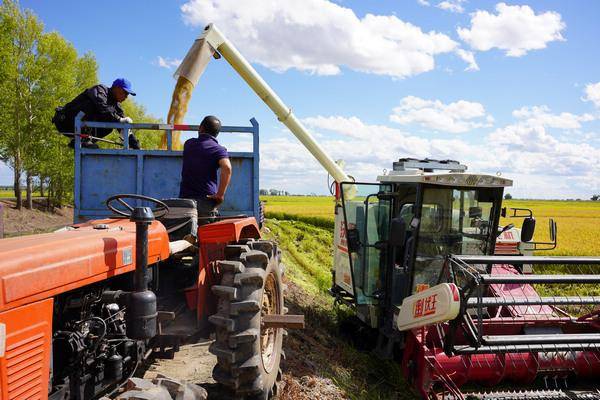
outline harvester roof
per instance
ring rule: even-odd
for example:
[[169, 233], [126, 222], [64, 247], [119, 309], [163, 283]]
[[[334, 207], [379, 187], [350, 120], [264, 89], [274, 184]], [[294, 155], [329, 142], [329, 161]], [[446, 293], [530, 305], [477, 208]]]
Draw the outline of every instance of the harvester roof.
[[394, 163], [392, 170], [383, 175], [378, 176], [377, 180], [383, 183], [422, 183], [447, 186], [491, 187], [505, 187], [512, 186], [512, 180], [492, 175], [476, 173], [466, 173], [467, 166], [453, 160], [435, 160], [429, 159], [421, 160], [404, 158]]

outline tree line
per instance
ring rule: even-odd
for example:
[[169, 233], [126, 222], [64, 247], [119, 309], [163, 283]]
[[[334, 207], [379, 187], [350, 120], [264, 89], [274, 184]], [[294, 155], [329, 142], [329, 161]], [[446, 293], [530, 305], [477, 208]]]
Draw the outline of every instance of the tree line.
[[262, 195], [279, 196], [288, 196], [291, 194], [288, 192], [283, 190], [273, 189], [260, 189], [259, 191], [259, 195], [264, 196]]
[[[14, 172], [13, 188], [18, 209], [23, 205], [22, 193], [23, 182], [26, 190], [25, 206], [31, 208], [33, 186], [37, 186], [48, 199], [48, 203], [53, 206], [61, 206], [72, 202], [73, 196], [74, 169], [73, 152], [67, 145], [68, 139], [58, 133], [51, 121], [57, 106], [64, 105], [84, 90], [98, 83], [98, 64], [92, 52], [79, 55], [75, 47], [57, 32], [44, 32], [44, 25], [30, 10], [22, 9], [17, 0], [4, 0], [0, 8], [0, 157]], [[156, 118], [150, 117], [142, 106], [129, 99], [123, 105], [125, 113], [137, 122], [160, 122]], [[139, 132], [138, 137], [143, 147], [157, 147], [160, 140], [157, 135], [150, 136]]]

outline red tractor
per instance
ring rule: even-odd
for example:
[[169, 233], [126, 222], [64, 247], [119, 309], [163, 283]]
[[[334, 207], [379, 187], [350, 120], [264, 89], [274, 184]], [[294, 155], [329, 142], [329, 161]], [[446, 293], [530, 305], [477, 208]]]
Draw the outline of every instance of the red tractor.
[[[140, 169], [132, 176], [131, 185], [151, 179], [158, 184], [147, 186], [145, 192], [175, 190], [177, 179], [169, 186], [160, 183], [166, 173], [177, 176], [180, 170], [173, 163], [181, 158], [181, 152], [83, 149], [76, 137], [76, 218], [85, 219], [85, 213], [107, 214], [107, 218], [93, 219], [49, 233], [0, 240], [0, 400], [69, 399], [85, 400], [118, 395], [124, 382], [135, 374], [150, 354], [171, 354], [187, 341], [215, 334], [215, 341], [209, 348], [218, 360], [212, 376], [228, 390], [232, 398], [267, 399], [275, 395], [281, 374], [283, 328], [303, 326], [303, 316], [286, 316], [279, 250], [274, 242], [262, 239], [255, 217], [228, 215], [197, 227], [195, 202], [183, 199], [160, 200], [139, 194], [111, 196], [106, 202], [106, 211], [92, 204], [102, 191], [112, 190], [101, 183], [108, 176], [107, 186], [127, 184], [127, 170], [110, 170], [111, 166], [121, 168], [124, 160], [137, 158]], [[226, 214], [235, 213], [236, 195], [248, 185], [244, 180], [244, 161], [234, 153], [231, 160], [238, 168], [238, 183], [234, 181]], [[160, 125], [154, 129], [198, 129]], [[152, 169], [157, 162], [166, 162], [170, 168]], [[257, 195], [244, 200], [250, 203], [259, 199]], [[244, 155], [248, 161], [259, 152]], [[79, 125], [103, 124], [79, 121]], [[121, 128], [137, 128], [136, 124]]]

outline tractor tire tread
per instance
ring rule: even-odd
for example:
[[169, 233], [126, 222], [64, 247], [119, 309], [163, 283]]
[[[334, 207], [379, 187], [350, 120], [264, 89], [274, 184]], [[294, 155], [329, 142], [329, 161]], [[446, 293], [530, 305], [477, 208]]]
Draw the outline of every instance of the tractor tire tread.
[[234, 286], [239, 287], [246, 285], [249, 285], [253, 284], [257, 287], [262, 287], [262, 283], [264, 282], [265, 276], [265, 271], [259, 268], [247, 268], [245, 272], [241, 273], [235, 275], [234, 280]]
[[[260, 347], [260, 316], [262, 304], [263, 288], [268, 274], [278, 276], [277, 280], [281, 298], [283, 299], [280, 268], [276, 257], [278, 253], [275, 244], [264, 240], [245, 240], [243, 244], [227, 245], [224, 252], [226, 260], [219, 262], [222, 274], [220, 285], [213, 285], [213, 292], [218, 298], [217, 313], [208, 319], [216, 326], [216, 339], [209, 348], [210, 352], [217, 356], [217, 364], [213, 370], [213, 377], [217, 382], [230, 389], [234, 398], [256, 399], [267, 400], [277, 392], [277, 382], [282, 378], [277, 364], [271, 371], [264, 368]], [[280, 351], [283, 329], [277, 335], [276, 348]], [[279, 312], [283, 312], [283, 303], [278, 306]], [[282, 360], [275, 352], [276, 361]]]
[[229, 300], [236, 300], [237, 296], [237, 288], [229, 286], [219, 285], [216, 285], [212, 286], [211, 291], [217, 296], [222, 298], [226, 298]]

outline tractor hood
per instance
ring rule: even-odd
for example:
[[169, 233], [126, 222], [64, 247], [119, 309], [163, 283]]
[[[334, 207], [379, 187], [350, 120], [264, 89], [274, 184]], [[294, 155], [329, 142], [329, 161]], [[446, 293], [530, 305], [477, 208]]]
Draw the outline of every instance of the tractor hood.
[[[122, 219], [108, 219], [94, 221], [74, 226], [52, 233], [27, 236], [0, 240], [0, 253], [3, 257], [0, 261], [0, 311], [49, 297], [118, 275], [135, 270], [135, 223]], [[169, 239], [165, 228], [160, 222], [154, 221], [148, 228], [148, 265], [152, 264], [169, 257]]]

